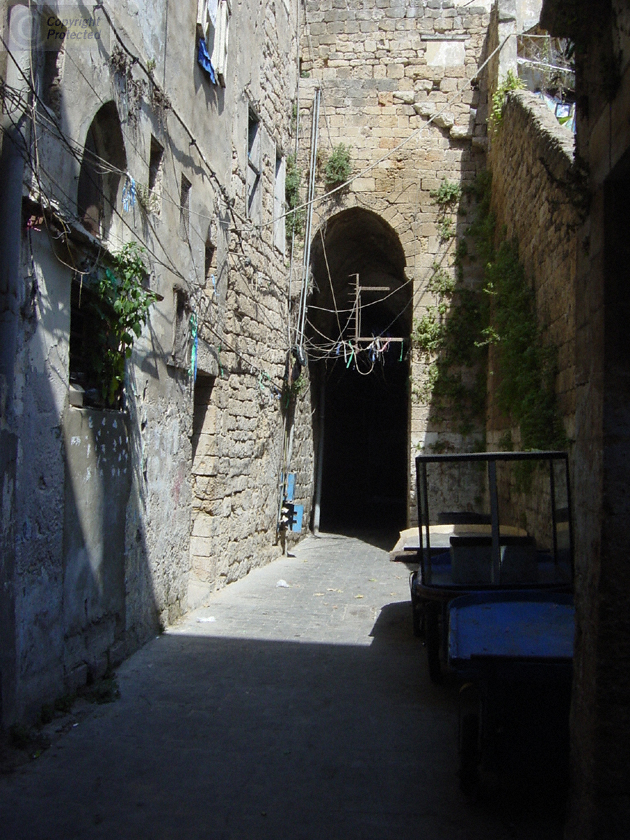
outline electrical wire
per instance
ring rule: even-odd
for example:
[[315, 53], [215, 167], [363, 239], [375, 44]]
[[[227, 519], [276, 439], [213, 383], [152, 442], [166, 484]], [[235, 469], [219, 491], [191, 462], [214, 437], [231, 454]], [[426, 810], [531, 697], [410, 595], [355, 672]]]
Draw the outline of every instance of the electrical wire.
[[[252, 374], [256, 373], [260, 377], [267, 380], [270, 384], [265, 386], [278, 395], [281, 393], [280, 389], [274, 384], [268, 375], [263, 369], [256, 365], [244, 356], [232, 346], [226, 342], [225, 337], [220, 334], [209, 324], [205, 324], [205, 327], [221, 341], [221, 346], [235, 355]], [[70, 198], [63, 188], [51, 175], [44, 166], [40, 166], [46, 178], [67, 198]], [[74, 266], [69, 265], [62, 261], [69, 269], [83, 275], [91, 273], [92, 269], [82, 272]], [[64, 222], [58, 211], [56, 211], [49, 203], [49, 210], [53, 211], [56, 219], [63, 224]], [[32, 160], [29, 155], [27, 162], [36, 179], [38, 177]], [[26, 138], [21, 134], [23, 140], [26, 142]], [[17, 125], [12, 121], [13, 128]], [[240, 371], [229, 371], [232, 373]]]
[[[437, 113], [432, 116], [425, 125], [419, 128], [406, 138], [403, 139], [397, 146], [390, 150], [378, 160], [360, 172], [353, 176], [344, 183], [320, 197], [314, 198], [310, 201], [279, 216], [274, 218], [270, 223], [266, 223], [261, 227], [266, 227], [293, 213], [297, 210], [307, 206], [321, 202], [340, 190], [344, 188], [358, 178], [363, 176], [369, 172], [409, 142], [413, 138], [420, 135], [461, 93], [459, 89]], [[239, 214], [236, 214], [231, 206], [225, 189], [218, 179], [212, 168], [199, 148], [196, 139], [176, 110], [170, 107], [175, 117], [189, 137], [191, 146], [195, 146], [200, 157], [213, 179], [218, 182], [219, 188], [226, 202], [226, 207], [232, 218], [236, 218]], [[113, 23], [110, 16], [102, 2], [96, 5], [95, 9], [101, 9], [110, 26], [117, 40], [122, 48], [132, 60], [133, 63], [137, 63], [139, 67], [143, 70], [152, 84], [156, 85], [151, 73], [142, 60], [132, 53], [128, 48]], [[151, 249], [148, 249], [159, 264], [171, 271], [182, 279], [184, 278], [170, 258], [169, 254], [165, 247], [161, 242], [151, 224], [152, 229], [156, 240], [164, 252], [171, 265], [167, 265], [161, 260], [157, 256]], [[507, 37], [491, 54], [477, 70], [474, 77], [475, 79], [493, 57], [504, 45], [508, 39]], [[121, 175], [128, 175], [113, 167], [106, 161], [101, 158], [98, 162], [100, 166], [104, 166], [103, 173], [108, 172], [115, 173]], [[62, 141], [69, 149], [75, 158], [77, 154], [77, 149], [72, 147], [59, 127], [60, 126], [54, 126], [57, 130]], [[135, 233], [115, 207], [111, 207], [112, 211], [121, 219], [123, 223], [132, 233], [135, 237]], [[45, 173], [52, 183], [60, 189], [63, 195], [71, 201], [70, 197], [50, 175], [50, 173]], [[42, 104], [37, 94], [33, 80], [26, 79], [35, 98]], [[375, 305], [382, 302], [384, 298], [365, 305]], [[9, 53], [5, 40], [0, 35], [0, 39]], [[212, 218], [203, 214], [194, 214], [210, 220]], [[35, 174], [39, 168], [36, 160], [36, 167], [31, 166]], [[327, 310], [333, 311], [337, 314], [344, 310], [337, 310], [335, 301], [335, 310]], [[11, 56], [16, 64], [20, 72], [24, 75], [21, 69], [13, 57]], [[396, 294], [402, 287], [396, 289], [389, 294]], [[42, 119], [34, 120], [41, 125]], [[181, 209], [181, 203], [174, 202]], [[238, 356], [240, 355], [236, 351], [230, 350]], [[310, 38], [310, 27], [307, 32]], [[409, 304], [408, 302], [403, 311], [405, 311]], [[83, 154], [89, 150], [83, 149]], [[40, 182], [40, 191], [43, 195]], [[40, 168], [45, 172], [44, 166]], [[351, 313], [353, 310], [345, 310]], [[329, 339], [322, 334], [322, 337]], [[312, 41], [310, 45], [312, 50]]]
[[[464, 91], [460, 89], [455, 92], [437, 112], [430, 117], [424, 125], [416, 129], [393, 148], [387, 152], [380, 158], [336, 187], [320, 196], [305, 202], [288, 211], [281, 216], [275, 218], [273, 222], [306, 208], [311, 204], [319, 204], [338, 192], [344, 189], [358, 179], [364, 177], [407, 144], [413, 139], [420, 136]], [[500, 51], [510, 38], [518, 33], [509, 35], [497, 46], [486, 60], [478, 67], [474, 76], [467, 80], [470, 84], [475, 80], [491, 60], [496, 53]]]

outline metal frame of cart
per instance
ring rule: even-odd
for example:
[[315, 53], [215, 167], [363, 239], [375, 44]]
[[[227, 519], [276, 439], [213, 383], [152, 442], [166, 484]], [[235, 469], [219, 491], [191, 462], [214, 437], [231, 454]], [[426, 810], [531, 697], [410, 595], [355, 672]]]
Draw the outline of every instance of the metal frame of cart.
[[[419, 529], [419, 569], [411, 577], [411, 595], [415, 630], [419, 631], [423, 623], [431, 678], [437, 682], [441, 676], [440, 651], [445, 642], [440, 627], [446, 629], [446, 607], [453, 598], [469, 593], [498, 590], [506, 591], [532, 589], [570, 592], [572, 588], [573, 564], [573, 539], [571, 517], [571, 498], [567, 452], [535, 451], [531, 452], [503, 452], [419, 455], [416, 459], [416, 471]], [[483, 535], [469, 540], [473, 547], [483, 545], [483, 551], [489, 550], [489, 568], [485, 577], [458, 577], [454, 573], [454, 562], [447, 557], [444, 545], [439, 549], [432, 545], [432, 527], [429, 494], [428, 469], [432, 464], [459, 464], [486, 463], [490, 511], [488, 524]], [[505, 462], [538, 462], [548, 471], [550, 504], [549, 513], [551, 525], [551, 550], [545, 554], [550, 572], [544, 580], [519, 579], [518, 575], [511, 578], [503, 574], [503, 558], [510, 543], [527, 542], [526, 538], [502, 534], [497, 483], [497, 464]], [[559, 532], [560, 510], [557, 503], [556, 483], [561, 474], [564, 480], [565, 496], [567, 549], [561, 552], [559, 546]], [[450, 555], [454, 556], [453, 542], [460, 538], [450, 537]]]

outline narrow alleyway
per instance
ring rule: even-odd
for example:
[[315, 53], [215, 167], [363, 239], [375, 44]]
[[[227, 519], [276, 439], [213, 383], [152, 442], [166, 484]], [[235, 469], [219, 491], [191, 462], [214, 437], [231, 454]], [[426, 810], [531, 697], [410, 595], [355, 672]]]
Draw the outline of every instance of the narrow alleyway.
[[434, 687], [429, 682], [421, 643], [412, 636], [406, 567], [369, 543], [339, 535], [305, 539], [291, 557], [275, 562], [214, 595], [209, 606], [195, 612], [135, 655], [119, 669], [120, 700], [97, 707], [36, 760], [0, 779], [0, 833], [5, 840], [79, 840], [106, 837], [112, 840], [263, 840], [386, 840], [477, 840], [560, 838], [559, 818], [508, 805], [498, 795], [470, 805], [459, 793], [456, 774], [456, 692], [452, 686]]

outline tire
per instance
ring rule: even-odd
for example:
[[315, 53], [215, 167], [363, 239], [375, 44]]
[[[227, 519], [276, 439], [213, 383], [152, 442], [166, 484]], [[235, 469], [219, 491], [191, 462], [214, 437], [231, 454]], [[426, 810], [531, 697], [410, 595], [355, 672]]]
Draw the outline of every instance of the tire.
[[469, 797], [476, 796], [479, 784], [479, 765], [480, 761], [479, 738], [479, 719], [476, 713], [466, 713], [461, 720], [460, 739], [459, 770], [460, 788], [465, 795]]
[[435, 684], [439, 684], [442, 679], [442, 671], [440, 661], [440, 604], [435, 602], [428, 602], [425, 607], [425, 643], [427, 651], [427, 657], [429, 674], [431, 681]]

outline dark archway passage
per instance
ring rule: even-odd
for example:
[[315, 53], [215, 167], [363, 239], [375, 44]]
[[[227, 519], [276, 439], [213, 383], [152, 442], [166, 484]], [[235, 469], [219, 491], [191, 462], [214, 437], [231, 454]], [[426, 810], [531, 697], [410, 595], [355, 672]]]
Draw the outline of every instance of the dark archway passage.
[[409, 440], [408, 341], [411, 325], [411, 283], [404, 277], [405, 256], [396, 232], [378, 215], [356, 207], [335, 215], [317, 235], [312, 246], [313, 290], [308, 309], [308, 349], [317, 408], [316, 425], [318, 456], [322, 458], [317, 497], [321, 499], [319, 527], [323, 530], [343, 532], [362, 530], [399, 530], [405, 526], [407, 517]]

